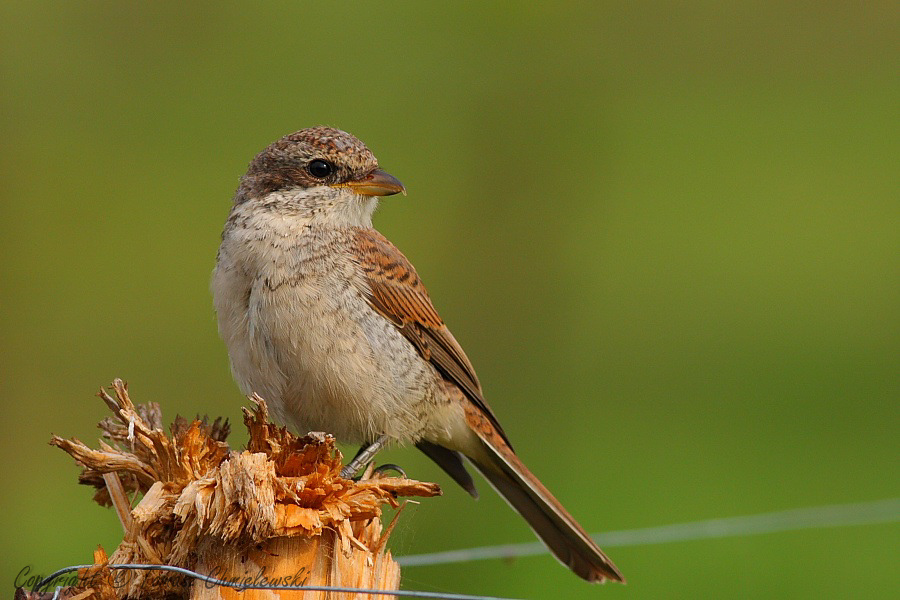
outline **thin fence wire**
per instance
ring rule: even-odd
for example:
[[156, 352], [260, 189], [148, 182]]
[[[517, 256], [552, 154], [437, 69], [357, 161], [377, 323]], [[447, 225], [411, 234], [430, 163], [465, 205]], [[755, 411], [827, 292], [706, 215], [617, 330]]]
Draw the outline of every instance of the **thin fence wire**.
[[[638, 546], [671, 542], [753, 535], [805, 529], [885, 523], [900, 521], [900, 497], [871, 502], [820, 506], [742, 516], [721, 518], [644, 528], [609, 532], [592, 536], [603, 547]], [[489, 546], [449, 551], [394, 557], [399, 566], [426, 566], [492, 559], [502, 559], [544, 554], [549, 551], [540, 542]]]
[[[807, 529], [900, 522], [900, 497], [871, 502], [820, 506], [750, 515], [713, 519], [653, 527], [609, 532], [593, 536], [604, 547], [638, 546], [683, 541], [753, 535]], [[241, 590], [258, 589], [304, 591], [326, 591], [443, 600], [514, 600], [500, 597], [406, 590], [385, 590], [324, 586], [287, 586], [267, 584], [240, 584], [218, 579], [183, 568], [164, 565], [113, 564], [110, 569], [161, 570], [179, 573], [215, 585]], [[425, 566], [491, 559], [520, 557], [547, 553], [546, 548], [540, 542], [480, 547], [451, 551], [395, 557], [400, 566]], [[45, 578], [35, 589], [46, 589], [52, 581], [64, 574], [95, 565], [78, 565], [63, 568]]]
[[[211, 586], [218, 586], [231, 588], [237, 591], [254, 590], [316, 591], [334, 592], [443, 600], [515, 600], [517, 599], [503, 597], [406, 590], [384, 590], [364, 588], [329, 586], [295, 585], [253, 584], [241, 584], [219, 579], [198, 573], [189, 569], [166, 565], [126, 564], [111, 564], [107, 567], [111, 569], [152, 570], [158, 570], [179, 573], [204, 582]], [[47, 588], [52, 581], [64, 574], [82, 569], [91, 568], [97, 565], [74, 565], [59, 570], [48, 576], [34, 588], [38, 590]], [[57, 587], [54, 599], [58, 596], [61, 588]]]

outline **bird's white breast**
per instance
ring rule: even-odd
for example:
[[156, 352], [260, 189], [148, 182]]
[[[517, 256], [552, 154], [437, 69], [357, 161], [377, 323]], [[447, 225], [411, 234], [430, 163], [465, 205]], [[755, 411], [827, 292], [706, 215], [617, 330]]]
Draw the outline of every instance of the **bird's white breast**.
[[276, 416], [302, 431], [328, 431], [344, 442], [370, 442], [383, 433], [404, 442], [419, 438], [427, 426], [428, 407], [436, 403], [436, 373], [389, 321], [374, 311], [360, 290], [366, 288], [359, 267], [352, 257], [352, 229], [321, 226], [307, 219], [254, 209], [243, 214], [238, 205], [225, 231], [212, 286], [220, 332], [228, 347], [233, 373], [244, 393], [258, 393], [269, 402]]

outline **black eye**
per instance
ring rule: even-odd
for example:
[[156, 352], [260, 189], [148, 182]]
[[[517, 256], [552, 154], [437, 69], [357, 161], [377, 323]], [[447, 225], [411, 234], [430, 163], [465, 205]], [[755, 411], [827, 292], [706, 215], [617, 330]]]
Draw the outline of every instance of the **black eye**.
[[321, 159], [317, 159], [310, 161], [307, 167], [308, 172], [314, 177], [321, 179], [323, 179], [330, 175], [334, 172], [334, 166], [330, 163]]

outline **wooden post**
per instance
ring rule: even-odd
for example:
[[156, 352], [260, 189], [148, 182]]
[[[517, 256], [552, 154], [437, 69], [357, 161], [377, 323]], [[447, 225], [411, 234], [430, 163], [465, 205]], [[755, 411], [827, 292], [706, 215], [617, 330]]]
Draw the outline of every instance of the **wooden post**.
[[[99, 449], [92, 449], [77, 440], [53, 436], [51, 443], [65, 450], [84, 468], [78, 481], [96, 487], [95, 501], [115, 506], [125, 529], [124, 540], [107, 560], [101, 548], [95, 555], [96, 566], [79, 574], [81, 585], [65, 592], [82, 600], [120, 600], [124, 598], [185, 598], [212, 600], [384, 598], [390, 596], [319, 591], [237, 590], [162, 571], [110, 570], [105, 564], [131, 563], [173, 565], [240, 585], [298, 585], [397, 590], [401, 573], [386, 546], [394, 521], [383, 531], [381, 514], [384, 503], [399, 508], [398, 497], [440, 495], [439, 486], [398, 477], [372, 477], [372, 467], [359, 482], [340, 478], [342, 458], [331, 435], [315, 434], [299, 437], [269, 422], [266, 404], [260, 397], [251, 397], [255, 407], [244, 410], [244, 422], [251, 436], [246, 451], [231, 450], [226, 443], [228, 422], [176, 419], [168, 436], [162, 429], [159, 407], [154, 404], [134, 406], [121, 379], [114, 381], [111, 395], [103, 390], [99, 394], [115, 415], [99, 423], [109, 443], [101, 441]], [[133, 509], [128, 495], [143, 496]]]

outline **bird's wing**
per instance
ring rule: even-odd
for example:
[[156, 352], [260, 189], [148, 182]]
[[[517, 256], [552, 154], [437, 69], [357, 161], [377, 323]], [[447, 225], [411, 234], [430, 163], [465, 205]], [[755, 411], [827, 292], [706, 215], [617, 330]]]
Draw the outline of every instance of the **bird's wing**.
[[374, 229], [357, 229], [355, 240], [354, 256], [363, 271], [365, 284], [363, 291], [374, 309], [391, 321], [406, 338], [413, 344], [424, 359], [428, 361], [447, 379], [458, 386], [470, 401], [482, 411], [505, 439], [506, 435], [483, 397], [481, 387], [473, 367], [463, 350], [443, 322], [433, 305], [424, 286], [411, 263], [390, 241]]

